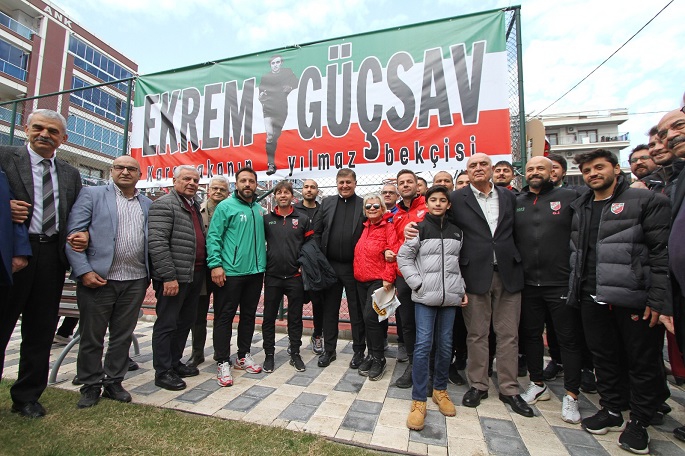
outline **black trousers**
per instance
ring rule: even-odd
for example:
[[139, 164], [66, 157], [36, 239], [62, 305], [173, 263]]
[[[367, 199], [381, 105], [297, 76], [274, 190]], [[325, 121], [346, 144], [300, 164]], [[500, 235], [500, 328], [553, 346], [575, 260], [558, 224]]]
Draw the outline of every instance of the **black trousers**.
[[322, 291], [305, 291], [305, 303], [311, 301], [313, 327], [313, 336], [317, 337], [321, 337], [323, 333], [323, 315], [324, 295]]
[[73, 334], [75, 329], [79, 322], [79, 318], [73, 317], [64, 317], [61, 324], [57, 330], [55, 334], [65, 337], [71, 337]]
[[266, 275], [264, 279], [264, 313], [262, 326], [263, 340], [263, 346], [265, 354], [275, 354], [275, 324], [281, 300], [285, 294], [287, 298], [287, 314], [290, 354], [299, 354], [302, 343], [302, 314], [304, 295], [304, 289], [301, 276], [286, 278], [282, 278]]
[[199, 296], [196, 316], [194, 324], [191, 328], [192, 338], [192, 351], [195, 352], [204, 353], [207, 334], [207, 318], [210, 302], [210, 296], [215, 291], [216, 285], [211, 280], [211, 275], [209, 271], [206, 271], [206, 294]]
[[[615, 306], [598, 304], [588, 295], [584, 294], [581, 299], [581, 313], [587, 345], [593, 356], [597, 385], [601, 406], [616, 412], [630, 407], [630, 417], [646, 424], [650, 422], [659, 405], [665, 400], [664, 393], [665, 375], [661, 360], [662, 354], [659, 350], [659, 337], [663, 337], [663, 332], [657, 327], [649, 328], [649, 321], [642, 320], [643, 310], [624, 308]], [[626, 373], [629, 382], [624, 382]], [[629, 392], [624, 391], [627, 385]]]
[[338, 335], [338, 327], [340, 308], [342, 297], [343, 287], [346, 293], [353, 340], [353, 349], [355, 353], [365, 351], [366, 345], [363, 310], [361, 302], [357, 294], [356, 280], [354, 278], [352, 263], [342, 263], [334, 261], [329, 261], [336, 273], [339, 281], [324, 292], [323, 330], [325, 351], [332, 352], [336, 350]]
[[156, 307], [157, 318], [153, 327], [152, 343], [153, 355], [153, 364], [156, 374], [161, 374], [179, 365], [191, 327], [195, 321], [198, 300], [205, 277], [205, 268], [200, 268], [194, 272], [193, 282], [187, 283], [179, 283], [179, 293], [175, 296], [163, 296], [163, 281], [153, 281], [153, 287], [156, 293], [157, 302]]
[[358, 294], [362, 301], [364, 310], [366, 341], [369, 349], [369, 353], [375, 358], [384, 358], [384, 342], [385, 334], [383, 322], [379, 322], [378, 315], [372, 306], [373, 298], [373, 294], [378, 288], [382, 288], [383, 284], [383, 280], [375, 280], [367, 282], [357, 282], [357, 286]]
[[453, 328], [453, 354], [455, 359], [462, 360], [467, 359], [468, 354], [466, 342], [467, 332], [463, 315], [462, 308], [457, 306]]
[[240, 308], [240, 317], [238, 326], [237, 339], [238, 357], [242, 358], [245, 354], [249, 353], [254, 333], [256, 313], [262, 289], [264, 277], [263, 273], [241, 276], [227, 276], [224, 287], [216, 287], [214, 303], [214, 322], [213, 341], [215, 353], [214, 358], [219, 364], [230, 360], [230, 348], [232, 332], [232, 325], [239, 306]]
[[[559, 364], [563, 364], [562, 354], [556, 334], [553, 321], [548, 309], [545, 309], [545, 322], [547, 343], [550, 356], [553, 360]], [[579, 340], [581, 345], [582, 367], [584, 369], [594, 370], [594, 366], [592, 360], [592, 355], [587, 347], [583, 330], [582, 323], [579, 328], [580, 332]]]
[[580, 387], [582, 359], [581, 345], [582, 327], [578, 310], [566, 304], [568, 286], [556, 287], [552, 286], [542, 287], [526, 285], [522, 293], [521, 334], [521, 344], [526, 355], [528, 369], [531, 382], [543, 382], [543, 368], [544, 346], [542, 337], [545, 325], [545, 313], [549, 311], [556, 330], [562, 356], [564, 360], [564, 383], [565, 389], [577, 395]]
[[416, 340], [416, 327], [414, 307], [414, 303], [411, 298], [411, 289], [403, 278], [398, 275], [395, 283], [398, 300], [399, 300], [401, 304], [396, 312], [400, 314], [400, 316], [402, 323], [402, 331], [404, 340], [405, 348], [411, 360], [413, 356], [415, 342]]
[[5, 351], [20, 314], [22, 314], [20, 356], [18, 378], [10, 390], [12, 399], [15, 404], [20, 405], [38, 400], [47, 386], [50, 354], [54, 335], [59, 320], [58, 312], [66, 270], [60, 260], [60, 242], [42, 243], [31, 241], [32, 254], [27, 267], [14, 274], [14, 283], [12, 287], [5, 287], [5, 293], [0, 294], [0, 376], [4, 363]]
[[[77, 376], [84, 386], [82, 390], [90, 386], [122, 382], [129, 366], [129, 351], [140, 308], [145, 296], [149, 282], [146, 277], [137, 280], [119, 281], [109, 280], [106, 285], [96, 288], [85, 287], [80, 282], [77, 286], [77, 299], [80, 315], [80, 338], [77, 362]], [[104, 365], [102, 361], [105, 335], [109, 327], [109, 340]]]

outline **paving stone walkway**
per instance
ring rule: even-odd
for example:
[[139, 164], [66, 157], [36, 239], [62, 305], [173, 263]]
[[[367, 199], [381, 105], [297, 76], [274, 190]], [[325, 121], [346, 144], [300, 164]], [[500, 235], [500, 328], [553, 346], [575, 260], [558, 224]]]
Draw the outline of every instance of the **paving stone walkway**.
[[[124, 385], [132, 394], [134, 402], [218, 417], [313, 433], [347, 442], [372, 446], [378, 449], [421, 455], [628, 455], [616, 445], [617, 432], [595, 437], [575, 425], [563, 422], [560, 417], [561, 401], [564, 391], [561, 378], [548, 383], [553, 394], [551, 399], [534, 405], [536, 416], [528, 419], [515, 414], [496, 397], [496, 374], [491, 383], [490, 396], [476, 409], [461, 406], [461, 400], [468, 387], [449, 385], [448, 390], [457, 407], [457, 417], [445, 418], [429, 399], [426, 426], [422, 432], [409, 431], [405, 424], [411, 401], [411, 390], [391, 386], [407, 366], [396, 362], [394, 345], [386, 354], [388, 361], [386, 373], [382, 380], [373, 383], [347, 367], [353, 355], [349, 340], [339, 340], [337, 360], [326, 368], [319, 368], [307, 337], [303, 338], [302, 356], [307, 368], [305, 372], [297, 372], [288, 364], [287, 335], [277, 333], [275, 372], [251, 375], [234, 370], [234, 386], [221, 389], [216, 382], [215, 364], [211, 361], [211, 346], [206, 349], [207, 361], [200, 366], [201, 375], [186, 380], [189, 388], [176, 392], [163, 390], [154, 385], [151, 345], [152, 323], [140, 321], [135, 332], [140, 344], [141, 354], [134, 358], [142, 368], [127, 375]], [[649, 428], [652, 455], [685, 455], [685, 444], [672, 437], [672, 430], [685, 422], [685, 391], [671, 384], [672, 397], [667, 401], [673, 409], [663, 425]], [[74, 391], [79, 389], [71, 383], [76, 371], [76, 347], [59, 370], [56, 387]], [[20, 333], [16, 329], [6, 352], [5, 372], [6, 378], [16, 378]], [[580, 396], [581, 416], [593, 415], [598, 409], [598, 395], [590, 394]], [[262, 362], [261, 333], [255, 332], [252, 353], [258, 362]], [[52, 360], [56, 359], [63, 347], [54, 346]], [[210, 327], [207, 341], [211, 341], [212, 332]]]

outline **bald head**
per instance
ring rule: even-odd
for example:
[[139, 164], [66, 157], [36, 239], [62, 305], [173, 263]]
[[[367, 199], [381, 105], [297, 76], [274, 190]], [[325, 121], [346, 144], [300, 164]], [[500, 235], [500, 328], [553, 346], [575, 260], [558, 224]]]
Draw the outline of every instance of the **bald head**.
[[445, 171], [440, 171], [434, 176], [433, 183], [434, 186], [440, 185], [441, 186], [445, 186], [450, 192], [454, 190], [454, 184], [453, 179], [451, 174]]
[[553, 162], [545, 156], [537, 156], [531, 158], [526, 165], [525, 175], [528, 182], [530, 191], [537, 194], [543, 186], [550, 182]]
[[490, 183], [493, 173], [492, 161], [488, 155], [483, 153], [476, 153], [469, 158], [467, 162], [467, 171], [470, 183], [481, 191], [490, 190]]

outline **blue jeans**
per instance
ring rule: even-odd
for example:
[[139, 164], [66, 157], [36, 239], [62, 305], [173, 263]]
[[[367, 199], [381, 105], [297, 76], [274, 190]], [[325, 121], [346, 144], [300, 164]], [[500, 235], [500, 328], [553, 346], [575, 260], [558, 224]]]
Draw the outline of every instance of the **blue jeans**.
[[426, 401], [427, 395], [427, 387], [429, 372], [429, 360], [434, 338], [436, 342], [434, 380], [433, 384], [435, 390], [446, 390], [450, 365], [452, 356], [452, 340], [453, 326], [456, 313], [456, 307], [437, 307], [427, 306], [420, 303], [415, 303], [416, 340], [414, 350], [412, 374], [413, 385], [412, 394], [412, 399], [418, 401]]

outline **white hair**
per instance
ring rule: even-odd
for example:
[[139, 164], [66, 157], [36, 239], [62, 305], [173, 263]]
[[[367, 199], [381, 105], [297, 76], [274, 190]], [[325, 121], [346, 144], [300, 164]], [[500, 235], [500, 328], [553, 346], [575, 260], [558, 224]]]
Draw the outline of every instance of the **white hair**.
[[209, 182], [211, 186], [211, 184], [212, 182], [217, 181], [221, 182], [229, 186], [229, 181], [225, 176], [221, 175], [217, 175], [212, 177]]
[[62, 133], [66, 133], [67, 129], [67, 123], [65, 118], [59, 113], [53, 110], [47, 109], [37, 109], [29, 114], [27, 118], [27, 125], [30, 125], [32, 120], [33, 116], [37, 114], [46, 118], [59, 121], [62, 126]]
[[173, 176], [174, 178], [178, 178], [180, 174], [183, 170], [189, 170], [194, 172], [198, 174], [199, 176], [199, 171], [194, 166], [188, 165], [179, 165], [174, 169]]

